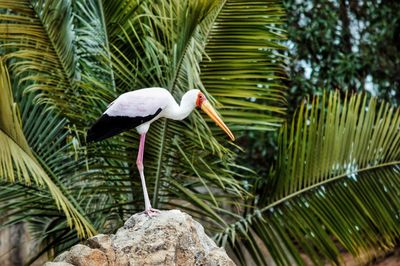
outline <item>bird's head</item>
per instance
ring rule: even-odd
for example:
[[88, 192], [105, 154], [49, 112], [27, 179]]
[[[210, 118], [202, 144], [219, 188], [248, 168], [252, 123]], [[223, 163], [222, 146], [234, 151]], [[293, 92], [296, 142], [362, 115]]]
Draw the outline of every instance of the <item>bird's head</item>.
[[193, 90], [193, 94], [196, 98], [195, 99], [195, 106], [205, 112], [219, 127], [225, 131], [225, 132], [230, 138], [234, 142], [235, 138], [233, 134], [230, 130], [225, 124], [215, 110], [211, 105], [206, 98], [206, 96], [199, 90]]
[[196, 108], [201, 109], [202, 104], [206, 101], [207, 101], [207, 100], [204, 94], [200, 91], [199, 90], [196, 96]]

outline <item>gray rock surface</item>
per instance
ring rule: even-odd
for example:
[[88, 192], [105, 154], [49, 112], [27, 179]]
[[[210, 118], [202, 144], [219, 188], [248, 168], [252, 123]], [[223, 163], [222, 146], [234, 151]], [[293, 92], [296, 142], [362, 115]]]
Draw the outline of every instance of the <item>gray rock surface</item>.
[[97, 235], [89, 239], [85, 245], [77, 244], [68, 251], [61, 254], [52, 262], [47, 262], [44, 266], [63, 266], [74, 265], [78, 266], [127, 265], [133, 266], [140, 265], [193, 265], [226, 266], [235, 265], [233, 261], [228, 257], [224, 249], [217, 247], [215, 243], [206, 235], [202, 226], [188, 215], [178, 210], [172, 210], [168, 211], [163, 211], [155, 217], [149, 217], [144, 214], [135, 214], [125, 222], [124, 226], [117, 231], [115, 235]]

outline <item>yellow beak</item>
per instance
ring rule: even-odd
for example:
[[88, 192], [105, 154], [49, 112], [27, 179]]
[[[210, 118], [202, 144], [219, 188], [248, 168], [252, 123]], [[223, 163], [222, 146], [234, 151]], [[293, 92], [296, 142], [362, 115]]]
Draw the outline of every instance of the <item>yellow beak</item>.
[[216, 123], [219, 127], [225, 131], [225, 132], [231, 139], [233, 141], [236, 139], [230, 130], [225, 124], [222, 120], [218, 115], [214, 109], [209, 103], [208, 101], [204, 101], [201, 105], [201, 109]]

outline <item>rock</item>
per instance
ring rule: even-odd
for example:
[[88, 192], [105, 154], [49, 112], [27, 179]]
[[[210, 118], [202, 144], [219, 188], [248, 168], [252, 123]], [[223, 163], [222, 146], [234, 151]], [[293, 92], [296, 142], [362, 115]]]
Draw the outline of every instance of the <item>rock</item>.
[[46, 266], [72, 266], [74, 265], [66, 262], [47, 262], [43, 265]]
[[138, 265], [201, 265], [216, 266], [235, 265], [233, 261], [228, 257], [224, 249], [217, 247], [215, 243], [206, 235], [202, 226], [188, 215], [178, 210], [172, 210], [168, 211], [163, 211], [155, 217], [149, 217], [144, 214], [135, 214], [126, 221], [123, 227], [118, 230], [115, 235], [106, 235], [102, 234], [94, 236], [87, 241], [86, 245], [79, 244], [73, 247], [68, 251], [61, 254], [51, 263], [47, 263], [46, 266], [62, 266], [73, 265], [78, 266], [105, 265], [116, 266], [129, 265], [133, 266]]
[[85, 245], [77, 244], [70, 249], [70, 251], [60, 254], [53, 262], [66, 262], [75, 265], [98, 266], [108, 266], [108, 261], [107, 257], [105, 253], [98, 249], [93, 249]]

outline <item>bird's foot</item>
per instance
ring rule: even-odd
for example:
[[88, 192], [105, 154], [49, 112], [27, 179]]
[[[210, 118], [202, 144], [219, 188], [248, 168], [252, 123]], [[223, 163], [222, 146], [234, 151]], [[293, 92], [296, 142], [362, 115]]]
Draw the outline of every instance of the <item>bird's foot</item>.
[[142, 212], [145, 214], [149, 216], [150, 217], [157, 216], [161, 211], [157, 209], [151, 208], [147, 209], [146, 209]]

